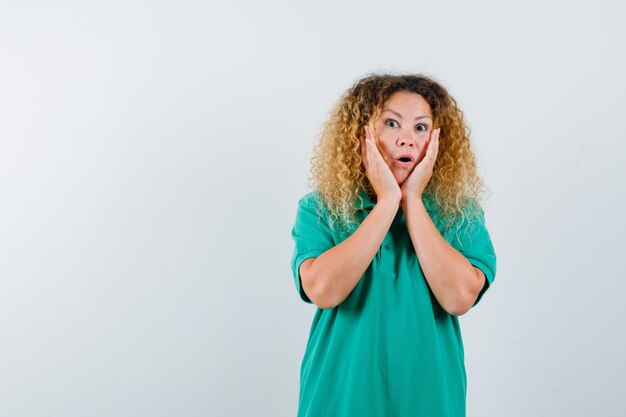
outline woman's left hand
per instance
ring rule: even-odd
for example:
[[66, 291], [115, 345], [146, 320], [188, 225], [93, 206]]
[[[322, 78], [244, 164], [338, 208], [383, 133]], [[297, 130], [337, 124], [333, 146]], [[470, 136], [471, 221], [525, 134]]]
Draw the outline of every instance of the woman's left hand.
[[406, 201], [407, 198], [414, 196], [420, 198], [426, 186], [432, 175], [438, 151], [440, 127], [431, 131], [426, 153], [423, 159], [415, 167], [410, 175], [404, 182], [401, 188], [402, 194], [402, 201]]

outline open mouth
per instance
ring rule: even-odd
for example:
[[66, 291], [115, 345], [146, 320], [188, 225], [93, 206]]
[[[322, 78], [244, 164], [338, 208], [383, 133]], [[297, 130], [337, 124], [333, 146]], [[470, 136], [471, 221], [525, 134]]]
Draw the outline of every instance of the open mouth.
[[403, 163], [413, 162], [414, 158], [409, 154], [402, 154], [397, 156], [396, 160]]
[[397, 157], [395, 161], [396, 166], [401, 168], [404, 169], [410, 169], [413, 165], [414, 158], [410, 155], [409, 154], [405, 154]]

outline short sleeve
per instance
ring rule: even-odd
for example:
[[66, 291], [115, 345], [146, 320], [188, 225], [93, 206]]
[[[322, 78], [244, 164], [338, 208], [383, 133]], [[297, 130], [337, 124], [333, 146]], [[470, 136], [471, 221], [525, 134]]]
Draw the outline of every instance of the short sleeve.
[[326, 220], [318, 211], [320, 204], [319, 196], [313, 193], [309, 193], [299, 201], [296, 216], [295, 223], [292, 230], [292, 236], [295, 245], [291, 265], [296, 288], [299, 293], [302, 300], [311, 304], [313, 303], [303, 290], [299, 270], [302, 263], [307, 259], [317, 257], [335, 245], [328, 225]]
[[496, 269], [496, 256], [489, 232], [486, 227], [483, 209], [479, 208], [471, 218], [468, 218], [466, 211], [464, 218], [459, 220], [446, 235], [446, 240], [456, 249], [474, 266], [480, 269], [485, 274], [486, 282], [473, 305], [476, 306], [495, 279]]

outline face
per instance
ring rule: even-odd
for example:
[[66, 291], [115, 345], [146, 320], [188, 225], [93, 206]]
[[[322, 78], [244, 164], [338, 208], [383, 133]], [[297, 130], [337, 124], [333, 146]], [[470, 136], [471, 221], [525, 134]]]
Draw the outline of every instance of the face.
[[378, 137], [378, 148], [390, 169], [400, 186], [412, 172], [415, 166], [424, 158], [433, 124], [433, 117], [430, 105], [421, 95], [412, 92], [400, 91], [390, 96], [383, 106], [383, 111], [378, 119], [374, 123], [375, 130]]

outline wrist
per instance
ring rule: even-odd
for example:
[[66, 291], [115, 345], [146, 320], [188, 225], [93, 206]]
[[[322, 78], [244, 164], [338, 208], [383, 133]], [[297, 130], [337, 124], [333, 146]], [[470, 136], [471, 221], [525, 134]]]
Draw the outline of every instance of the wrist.
[[399, 205], [402, 199], [402, 192], [399, 187], [398, 189], [394, 190], [388, 190], [384, 193], [380, 193], [380, 195], [376, 194], [376, 200], [379, 201], [386, 200], [384, 201], [392, 202]]
[[376, 206], [380, 205], [382, 206], [389, 207], [396, 210], [400, 207], [401, 201], [402, 200], [401, 196], [387, 195], [382, 195], [379, 197], [377, 197]]
[[402, 198], [402, 206], [403, 208], [419, 206], [423, 206], [422, 194], [416, 194], [418, 193], [414, 194], [408, 195]]

